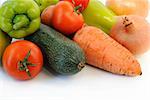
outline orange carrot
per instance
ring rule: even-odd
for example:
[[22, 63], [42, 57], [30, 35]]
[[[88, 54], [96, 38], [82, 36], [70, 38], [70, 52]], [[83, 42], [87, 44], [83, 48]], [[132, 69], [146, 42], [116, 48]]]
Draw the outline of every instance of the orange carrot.
[[55, 6], [53, 5], [48, 7], [42, 12], [41, 16], [41, 20], [43, 24], [47, 25], [51, 25], [53, 13], [53, 10]]
[[141, 75], [142, 74], [141, 70], [140, 65], [131, 52], [129, 51], [124, 47], [110, 37], [102, 31], [99, 29], [95, 27], [90, 26], [86, 26], [84, 27], [76, 33], [74, 37], [74, 41], [82, 48], [85, 53], [87, 59], [87, 63], [94, 66], [102, 69], [116, 74], [120, 74], [124, 75], [133, 76]]

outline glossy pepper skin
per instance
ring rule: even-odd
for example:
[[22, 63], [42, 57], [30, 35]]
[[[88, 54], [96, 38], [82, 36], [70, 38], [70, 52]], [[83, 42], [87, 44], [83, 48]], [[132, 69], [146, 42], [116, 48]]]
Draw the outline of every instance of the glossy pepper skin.
[[46, 8], [51, 5], [56, 5], [54, 4], [58, 3], [59, 0], [34, 0], [38, 5], [40, 8], [41, 13], [45, 8]]
[[6, 0], [8, 1], [4, 2], [0, 8], [0, 26], [1, 30], [7, 33], [10, 37], [17, 38], [23, 38], [33, 33], [38, 29], [39, 29], [40, 25], [40, 10], [37, 4], [32, 0]]
[[82, 28], [83, 24], [84, 24], [84, 20], [82, 14], [78, 12], [78, 10], [79, 8], [74, 6], [73, 4], [67, 1], [60, 1], [60, 2], [56, 4], [53, 11], [52, 20], [52, 26], [60, 32], [68, 36], [70, 36], [74, 34], [76, 32], [81, 28]]
[[104, 31], [104, 32], [109, 33], [109, 32], [114, 24], [116, 23], [115, 14], [101, 3], [99, 0], [89, 0], [89, 2], [88, 6], [82, 13], [83, 16], [86, 24], [100, 28]]

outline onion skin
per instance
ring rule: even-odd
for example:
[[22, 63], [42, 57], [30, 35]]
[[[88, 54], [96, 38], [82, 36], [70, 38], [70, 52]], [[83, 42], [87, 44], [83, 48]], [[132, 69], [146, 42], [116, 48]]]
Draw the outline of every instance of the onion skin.
[[144, 17], [147, 17], [149, 8], [149, 4], [148, 0], [107, 0], [106, 4], [108, 8], [109, 8], [113, 11], [118, 15], [134, 15], [132, 14], [142, 16]]
[[[144, 17], [139, 16], [135, 15], [129, 15], [125, 16], [119, 16], [115, 18], [117, 18], [117, 22], [112, 28], [110, 32], [110, 36], [113, 38], [128, 49], [135, 55], [143, 54], [144, 53], [149, 50], [150, 46], [150, 24], [146, 21]], [[127, 21], [125, 21], [125, 20], [126, 17], [126, 20], [129, 20]]]

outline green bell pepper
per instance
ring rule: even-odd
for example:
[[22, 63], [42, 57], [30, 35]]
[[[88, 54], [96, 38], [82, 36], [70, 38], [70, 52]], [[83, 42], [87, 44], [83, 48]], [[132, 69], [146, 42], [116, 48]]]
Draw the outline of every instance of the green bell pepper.
[[82, 13], [86, 24], [94, 26], [102, 29], [104, 32], [109, 33], [109, 32], [114, 24], [116, 23], [115, 14], [101, 3], [99, 0], [90, 0], [90, 1], [87, 8], [82, 12], [84, 13]]
[[8, 1], [4, 2], [0, 8], [0, 26], [1, 30], [7, 33], [10, 37], [17, 38], [23, 38], [33, 33], [38, 29], [39, 29], [40, 25], [40, 10], [37, 4], [32, 0], [6, 0]]
[[60, 0], [34, 0], [38, 5], [40, 8], [41, 12], [46, 8], [51, 5], [57, 4], [56, 3]]

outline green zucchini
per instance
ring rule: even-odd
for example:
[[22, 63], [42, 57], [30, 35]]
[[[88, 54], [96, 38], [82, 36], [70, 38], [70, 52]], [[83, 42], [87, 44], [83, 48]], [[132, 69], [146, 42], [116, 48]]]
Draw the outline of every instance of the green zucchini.
[[56, 72], [60, 74], [67, 75], [69, 75], [74, 74], [80, 71], [84, 66], [85, 61], [85, 57], [83, 52], [82, 50], [76, 43], [64, 36], [60, 33], [50, 27], [49, 27], [45, 25], [41, 24], [40, 29], [34, 34], [30, 36], [25, 38], [25, 39], [33, 42], [38, 45], [41, 49], [43, 53], [45, 62], [45, 66], [48, 71], [54, 70]]

